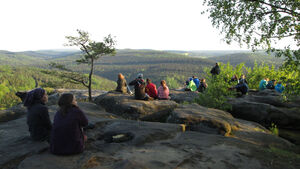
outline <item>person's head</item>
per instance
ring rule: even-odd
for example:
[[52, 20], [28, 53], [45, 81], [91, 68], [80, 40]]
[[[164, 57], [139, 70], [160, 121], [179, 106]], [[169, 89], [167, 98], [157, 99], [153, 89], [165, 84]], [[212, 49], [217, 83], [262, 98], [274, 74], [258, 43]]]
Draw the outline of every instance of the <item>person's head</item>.
[[141, 73], [140, 72], [137, 76], [138, 79], [142, 79], [143, 78], [143, 74]]
[[278, 80], [277, 84], [281, 84], [283, 82], [279, 81]]
[[207, 79], [203, 78], [202, 77], [201, 82], [205, 82], [206, 80]]
[[63, 115], [67, 114], [68, 109], [74, 106], [77, 106], [77, 102], [75, 96], [73, 94], [69, 93], [64, 93], [64, 95], [63, 93], [59, 99], [58, 104], [60, 108], [60, 110]]
[[215, 65], [218, 66], [219, 66], [217, 62]]
[[166, 81], [164, 80], [162, 80], [160, 84], [161, 84], [161, 85], [165, 90], [167, 88]]
[[123, 77], [122, 73], [119, 73], [118, 75], [118, 79], [124, 79], [124, 75]]
[[38, 102], [47, 103], [48, 101], [48, 97], [47, 93], [44, 89], [40, 88], [37, 88], [32, 90], [27, 93], [24, 101], [24, 106], [29, 108], [30, 107], [35, 103]]
[[151, 79], [147, 78], [146, 81], [147, 84], [150, 84], [152, 82]]
[[192, 78], [195, 79], [197, 77], [193, 75]]
[[245, 79], [245, 75], [243, 73], [241, 76], [242, 79]]

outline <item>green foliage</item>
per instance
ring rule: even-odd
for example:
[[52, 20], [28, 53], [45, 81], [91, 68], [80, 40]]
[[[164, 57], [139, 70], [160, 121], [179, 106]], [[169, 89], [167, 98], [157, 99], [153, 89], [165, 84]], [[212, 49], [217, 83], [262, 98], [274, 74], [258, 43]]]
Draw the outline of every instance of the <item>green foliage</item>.
[[286, 87], [282, 95], [283, 102], [285, 101], [290, 97], [294, 95], [300, 95], [300, 75], [298, 71], [290, 70], [283, 68], [277, 69], [273, 66], [269, 66], [263, 63], [260, 65], [255, 64], [253, 69], [245, 66], [243, 62], [234, 68], [229, 62], [226, 64], [220, 64], [221, 71], [219, 75], [213, 77], [210, 73], [210, 69], [208, 68], [205, 69], [206, 74], [205, 76], [208, 87], [204, 93], [200, 93], [199, 98], [195, 99], [198, 104], [208, 107], [226, 110], [230, 109], [230, 106], [226, 102], [228, 97], [234, 96], [237, 92], [228, 89], [236, 85], [236, 82], [230, 82], [230, 80], [233, 75], [237, 75], [239, 77], [243, 74], [245, 74], [250, 89], [258, 89], [260, 81], [264, 78], [274, 79], [278, 81], [282, 81], [282, 84]]
[[227, 97], [231, 97], [233, 96], [235, 92], [231, 90], [227, 90], [233, 85], [229, 82], [230, 77], [231, 77], [235, 74], [241, 74], [241, 69], [243, 68], [243, 64], [237, 65], [235, 69], [228, 63], [227, 65], [221, 64], [220, 67], [221, 71], [219, 75], [213, 77], [210, 73], [210, 69], [208, 68], [205, 69], [206, 74], [205, 78], [208, 85], [208, 88], [203, 93], [199, 93], [199, 97], [195, 101], [199, 104], [206, 107], [214, 108], [224, 110], [226, 111], [231, 109], [231, 105], [227, 103], [226, 104], [227, 98]]
[[270, 128], [269, 128], [272, 133], [273, 134], [277, 136], [279, 135], [279, 131], [276, 124], [272, 123]]
[[[53, 71], [36, 68], [24, 67], [17, 67], [17, 68], [9, 66], [0, 66], [0, 109], [5, 109], [17, 104], [21, 101], [15, 94], [15, 92], [20, 91], [26, 91], [35, 88], [36, 83], [35, 82], [35, 78], [38, 83], [39, 87], [44, 88], [47, 92], [49, 94], [53, 93], [54, 89], [57, 88], [83, 89], [84, 87], [82, 85], [66, 82], [58, 76], [61, 73], [58, 71]], [[93, 82], [93, 88], [101, 90], [110, 90], [115, 89], [116, 83], [106, 79], [95, 76]]]
[[[238, 42], [240, 44], [245, 44], [253, 49], [260, 47], [267, 49], [268, 52], [272, 51], [277, 53], [277, 56], [285, 56], [286, 65], [293, 65], [294, 70], [300, 69], [300, 49], [292, 50], [290, 49], [289, 45], [293, 45], [294, 42], [298, 48], [300, 44], [300, 0], [264, 0], [234, 0], [236, 1], [228, 0], [204, 0], [203, 4], [209, 8], [202, 13], [208, 13], [213, 25], [217, 28], [221, 28], [221, 32], [225, 34], [225, 41], [230, 44], [233, 40]], [[284, 50], [280, 49], [276, 49], [271, 45], [287, 37], [291, 38], [295, 41], [290, 41], [291, 44], [287, 44]]]
[[171, 76], [167, 76], [166, 79], [167, 86], [171, 89], [177, 89], [181, 87], [182, 87], [182, 81], [183, 83], [185, 78], [184, 76], [176, 75], [172, 75], [174, 76], [169, 77]]

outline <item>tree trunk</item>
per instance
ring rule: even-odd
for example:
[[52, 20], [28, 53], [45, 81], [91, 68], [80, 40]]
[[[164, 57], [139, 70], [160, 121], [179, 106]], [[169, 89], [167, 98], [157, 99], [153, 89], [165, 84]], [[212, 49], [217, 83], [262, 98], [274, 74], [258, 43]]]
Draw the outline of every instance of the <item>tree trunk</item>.
[[91, 93], [92, 89], [91, 87], [92, 83], [92, 78], [93, 72], [94, 60], [95, 59], [91, 58], [91, 69], [89, 74], [89, 78], [88, 89], [89, 98], [88, 98], [90, 102], [92, 101], [92, 97]]

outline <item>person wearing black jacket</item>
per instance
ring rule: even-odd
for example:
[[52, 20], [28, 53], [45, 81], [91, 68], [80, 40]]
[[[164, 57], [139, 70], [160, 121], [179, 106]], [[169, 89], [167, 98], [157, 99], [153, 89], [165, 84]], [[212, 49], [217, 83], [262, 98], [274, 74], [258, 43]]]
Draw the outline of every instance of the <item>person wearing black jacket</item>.
[[216, 65], [211, 69], [210, 73], [213, 75], [219, 75], [220, 73], [220, 69], [218, 63], [216, 63]]
[[47, 94], [45, 90], [41, 88], [37, 88], [27, 93], [26, 97], [24, 101], [24, 106], [27, 107], [28, 112], [27, 115], [27, 125], [28, 125], [31, 138], [35, 141], [45, 141], [45, 140], [49, 141], [50, 134], [52, 126], [49, 116], [48, 109], [46, 105], [44, 104], [48, 101], [48, 97]]
[[139, 73], [136, 79], [130, 82], [129, 85], [134, 85], [135, 93], [135, 99], [142, 100], [148, 100], [149, 97], [147, 95], [145, 91], [145, 89], [146, 85], [144, 80], [143, 79], [143, 74]]

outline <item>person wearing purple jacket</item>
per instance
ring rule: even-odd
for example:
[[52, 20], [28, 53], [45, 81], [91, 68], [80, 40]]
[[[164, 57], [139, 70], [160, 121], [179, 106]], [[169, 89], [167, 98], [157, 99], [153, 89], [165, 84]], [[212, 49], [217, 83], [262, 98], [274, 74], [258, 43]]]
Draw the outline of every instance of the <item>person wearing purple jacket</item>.
[[83, 132], [82, 128], [88, 125], [88, 120], [82, 111], [77, 105], [75, 97], [71, 93], [66, 93], [61, 96], [58, 102], [60, 109], [55, 115], [53, 123], [52, 132], [51, 130], [50, 149], [51, 153], [58, 155], [66, 155], [75, 154], [83, 152], [84, 148], [84, 144], [86, 137]]

